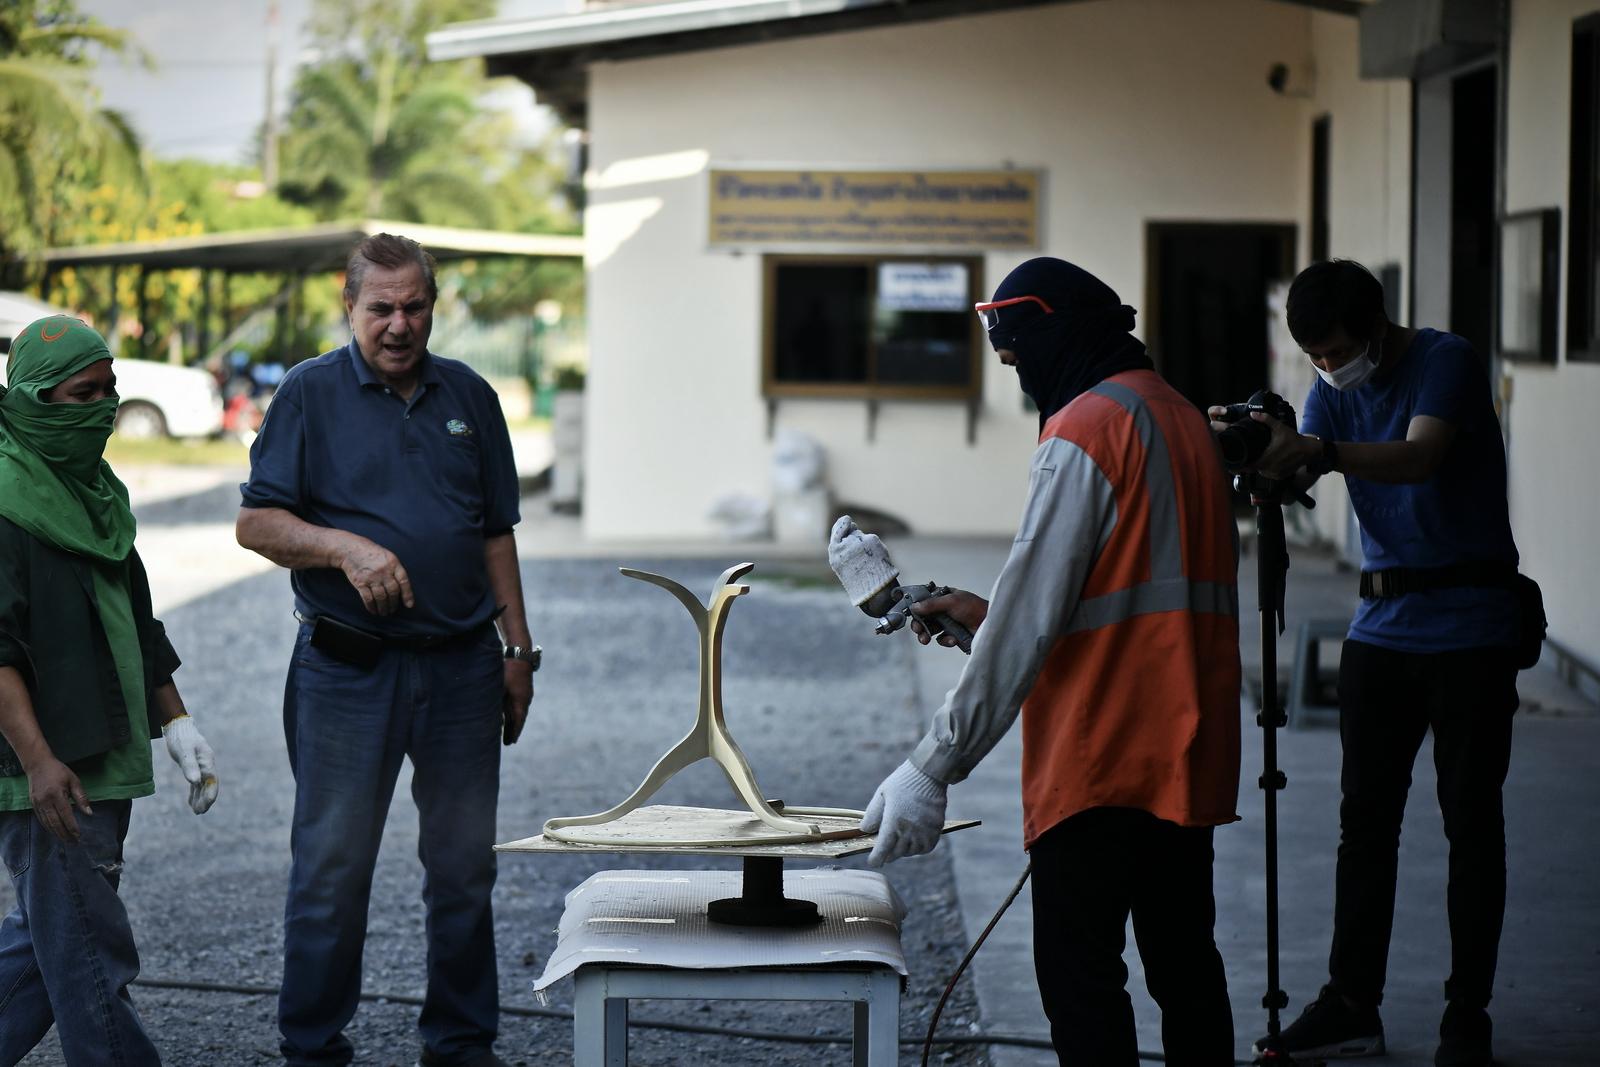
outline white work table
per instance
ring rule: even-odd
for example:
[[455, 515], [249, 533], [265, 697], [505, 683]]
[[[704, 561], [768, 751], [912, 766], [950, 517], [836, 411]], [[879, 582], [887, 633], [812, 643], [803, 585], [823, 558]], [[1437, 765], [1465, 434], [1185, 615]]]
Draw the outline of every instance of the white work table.
[[[620, 839], [608, 844], [575, 843], [538, 835], [496, 846], [501, 853], [663, 853], [742, 861], [745, 870], [697, 871], [612, 870], [595, 873], [567, 895], [556, 947], [533, 989], [541, 991], [570, 974], [575, 978], [575, 1067], [621, 1067], [627, 1063], [627, 1001], [633, 999], [844, 1000], [855, 1004], [854, 1061], [855, 1067], [892, 1067], [897, 1062], [899, 1001], [906, 965], [899, 938], [905, 908], [885, 877], [874, 871], [827, 868], [783, 870], [783, 860], [825, 861], [869, 852], [876, 840], [869, 835], [775, 844], [740, 843], [739, 834], [759, 832], [749, 812], [651, 806], [637, 809], [610, 826]], [[686, 824], [726, 826], [727, 845], [656, 845], [651, 840], [669, 839]], [[977, 824], [972, 821], [951, 821], [945, 832]]]
[[868, 871], [822, 869], [784, 871], [784, 894], [816, 902], [822, 921], [799, 927], [734, 926], [708, 920], [707, 902], [740, 894], [740, 872], [616, 870], [596, 873], [568, 894], [557, 945], [534, 989], [542, 990], [569, 974], [574, 975], [574, 1067], [621, 1067], [627, 1063], [628, 999], [832, 1000], [854, 1002], [854, 1063], [859, 1067], [891, 1067], [898, 1061], [899, 997], [906, 968], [899, 937], [904, 907], [882, 874]]

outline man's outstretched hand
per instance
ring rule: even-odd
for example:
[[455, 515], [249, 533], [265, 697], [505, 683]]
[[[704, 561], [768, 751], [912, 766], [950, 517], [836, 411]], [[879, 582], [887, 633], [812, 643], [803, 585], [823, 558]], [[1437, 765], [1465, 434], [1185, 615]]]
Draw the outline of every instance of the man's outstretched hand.
[[878, 834], [878, 839], [868, 858], [869, 866], [878, 867], [897, 859], [929, 852], [935, 847], [944, 824], [948, 786], [935, 780], [908, 761], [903, 763], [881, 783], [865, 811], [860, 825], [864, 832]]

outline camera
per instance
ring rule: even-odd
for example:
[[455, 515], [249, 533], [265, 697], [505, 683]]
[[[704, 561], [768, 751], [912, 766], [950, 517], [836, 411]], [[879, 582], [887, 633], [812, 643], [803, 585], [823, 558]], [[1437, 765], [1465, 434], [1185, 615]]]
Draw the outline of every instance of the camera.
[[1292, 427], [1297, 425], [1296, 412], [1283, 397], [1263, 388], [1254, 394], [1245, 402], [1226, 405], [1219, 420], [1231, 424], [1215, 434], [1225, 464], [1229, 469], [1238, 470], [1256, 462], [1271, 442], [1271, 431], [1268, 426], [1249, 417], [1252, 413], [1262, 412]]

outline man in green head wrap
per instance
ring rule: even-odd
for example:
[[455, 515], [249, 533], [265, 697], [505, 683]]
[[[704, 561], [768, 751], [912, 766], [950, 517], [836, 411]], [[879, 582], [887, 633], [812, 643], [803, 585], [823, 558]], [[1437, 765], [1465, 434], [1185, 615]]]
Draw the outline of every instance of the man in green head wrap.
[[133, 546], [135, 527], [126, 489], [102, 458], [118, 409], [112, 358], [103, 338], [81, 320], [58, 314], [29, 324], [14, 341], [0, 398], [0, 853], [16, 888], [17, 906], [0, 925], [0, 1061], [17, 1063], [55, 1024], [67, 1062], [76, 1065], [159, 1063], [126, 989], [138, 972], [138, 958], [127, 914], [117, 894], [132, 799], [155, 791], [150, 741], [161, 736], [190, 784], [189, 806], [199, 815], [218, 795], [213, 754], [186, 711], [171, 675], [180, 663], [152, 611], [147, 577]]

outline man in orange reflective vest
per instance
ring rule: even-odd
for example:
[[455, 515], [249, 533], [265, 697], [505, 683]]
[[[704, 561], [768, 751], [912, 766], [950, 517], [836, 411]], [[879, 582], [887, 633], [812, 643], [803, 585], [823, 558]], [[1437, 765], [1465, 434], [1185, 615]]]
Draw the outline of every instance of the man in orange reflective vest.
[[1225, 473], [1205, 416], [1157, 375], [1143, 345], [1130, 334], [1135, 314], [1101, 280], [1065, 261], [1038, 257], [1014, 269], [979, 311], [995, 350], [1040, 409], [1041, 432], [1020, 529], [989, 600], [962, 591], [924, 602], [922, 613], [945, 612], [975, 631], [971, 658], [916, 750], [878, 787], [861, 825], [880, 837], [869, 861], [875, 865], [930, 850], [938, 841], [948, 785], [962, 781], [1022, 714], [1024, 843], [1032, 859], [1036, 977], [1062, 1065], [1133, 1067], [1138, 1053], [1122, 955], [1130, 912], [1150, 992], [1162, 1010], [1163, 1043], [1169, 1065], [1229, 1065], [1233, 1059], [1232, 1023], [1223, 965], [1213, 937], [1212, 828], [1236, 820], [1240, 737], [1236, 530]]

